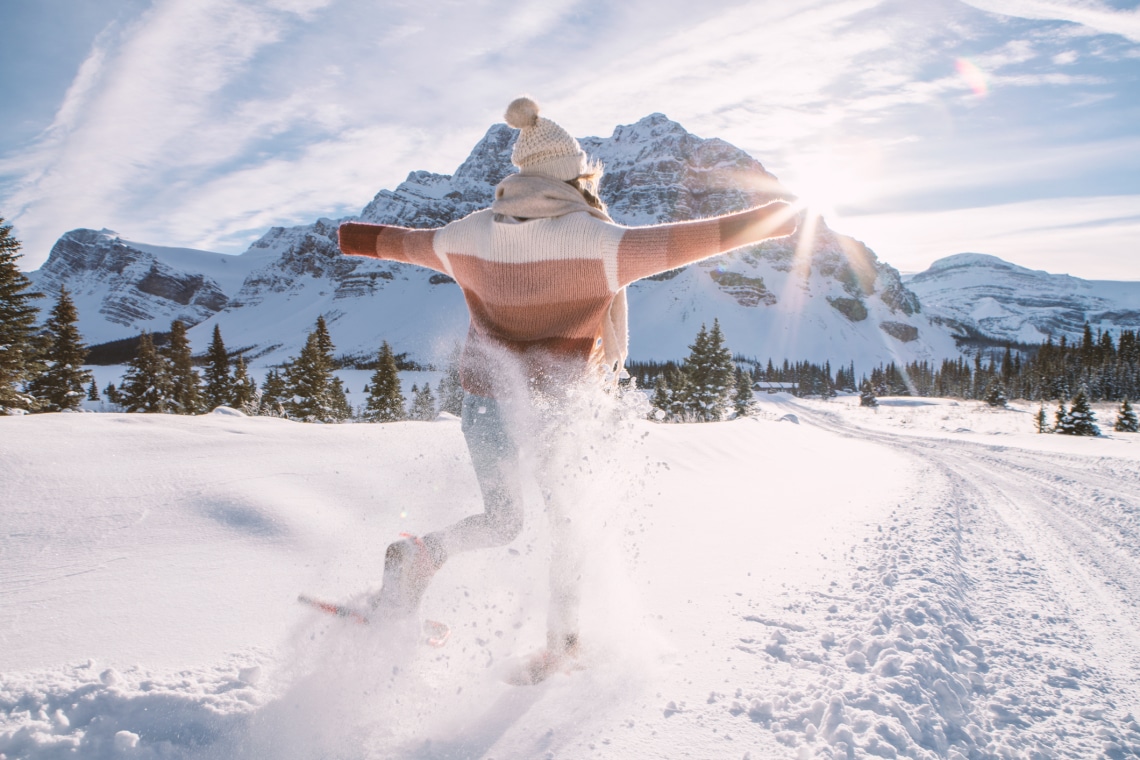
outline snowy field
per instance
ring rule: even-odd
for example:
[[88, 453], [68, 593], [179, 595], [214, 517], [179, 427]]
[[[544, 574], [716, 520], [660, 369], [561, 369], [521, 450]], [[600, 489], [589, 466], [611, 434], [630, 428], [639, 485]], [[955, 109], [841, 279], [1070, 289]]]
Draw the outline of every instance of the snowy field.
[[[19, 758], [440, 758], [1086, 758], [1140, 756], [1140, 435], [1110, 433], [1096, 440], [1034, 434], [1035, 405], [994, 411], [975, 402], [884, 398], [878, 410], [861, 409], [857, 397], [812, 402], [765, 395], [756, 418], [707, 425], [659, 425], [633, 418], [615, 426], [583, 459], [593, 476], [578, 520], [593, 546], [586, 581], [581, 667], [532, 688], [504, 684], [505, 667], [543, 642], [545, 527], [537, 489], [531, 489], [527, 528], [511, 548], [455, 557], [440, 573], [424, 601], [424, 614], [452, 625], [445, 647], [397, 646], [371, 629], [322, 616], [294, 602], [298, 592], [345, 600], [377, 587], [384, 547], [402, 531], [423, 533], [479, 508], [476, 488], [457, 420], [321, 426], [219, 413], [194, 418], [156, 415], [69, 414], [0, 418], [0, 758]], [[1101, 428], [1110, 432], [1114, 414], [1098, 406]]]

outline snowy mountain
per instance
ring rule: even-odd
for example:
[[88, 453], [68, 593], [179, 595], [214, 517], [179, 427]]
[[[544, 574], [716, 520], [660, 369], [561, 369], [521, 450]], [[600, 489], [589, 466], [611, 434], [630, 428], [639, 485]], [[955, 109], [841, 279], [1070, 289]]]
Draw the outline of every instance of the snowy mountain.
[[1055, 341], [1064, 335], [1071, 341], [1080, 339], [1086, 321], [1095, 330], [1140, 329], [1140, 282], [1091, 281], [1024, 268], [993, 256], [975, 253], [963, 253], [939, 259], [928, 270], [905, 278], [906, 286], [918, 296], [926, 312], [941, 318], [960, 332], [1008, 342], [1039, 343], [1051, 336]]
[[[238, 257], [129, 243], [108, 232], [74, 231], [63, 236], [33, 280], [49, 292], [64, 283], [77, 295], [84, 334], [89, 343], [133, 336], [143, 329], [164, 330], [175, 317], [198, 326], [189, 333], [197, 349], [203, 350], [216, 323], [230, 347], [248, 349], [247, 356], [272, 364], [296, 354], [318, 315], [324, 315], [339, 351], [347, 356], [370, 356], [384, 339], [421, 362], [436, 362], [466, 331], [466, 314], [461, 293], [447, 277], [409, 266], [341, 256], [336, 248], [336, 220], [322, 219], [309, 225], [271, 230]], [[631, 357], [641, 359], [683, 358], [700, 325], [718, 318], [731, 349], [761, 359], [804, 359], [867, 367], [888, 362], [958, 355], [949, 327], [931, 322], [893, 268], [880, 261], [864, 244], [833, 232], [822, 221], [806, 225], [795, 238], [748, 248], [631, 287]], [[637, 225], [708, 217], [791, 195], [758, 161], [720, 139], [700, 139], [658, 113], [617, 129], [609, 138], [584, 138], [583, 147], [607, 166], [602, 193], [618, 223]], [[516, 132], [502, 124], [493, 126], [452, 176], [416, 171], [393, 191], [383, 190], [361, 211], [361, 220], [423, 228], [440, 226], [490, 204], [494, 186], [511, 171], [510, 152]]]

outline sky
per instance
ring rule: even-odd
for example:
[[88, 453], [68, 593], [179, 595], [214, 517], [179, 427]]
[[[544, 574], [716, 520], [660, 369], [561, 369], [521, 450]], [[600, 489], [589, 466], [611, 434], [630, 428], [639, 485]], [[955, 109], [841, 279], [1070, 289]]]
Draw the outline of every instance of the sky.
[[969, 251], [993, 254], [1027, 267], [1093, 279], [1140, 280], [1140, 6], [1118, 0], [794, 0], [755, 2], [655, 0], [513, 0], [3, 0], [7, 35], [0, 55], [0, 211], [24, 245], [23, 269], [37, 269], [61, 234], [78, 227], [115, 229], [126, 240], [239, 254], [270, 227], [355, 215], [382, 189], [393, 189], [414, 169], [451, 174], [514, 97], [529, 93], [549, 116], [577, 136], [609, 136], [615, 127], [660, 111], [700, 137], [719, 137], [749, 152], [794, 191], [824, 208], [831, 227], [865, 241], [882, 259], [904, 272], [921, 271], [943, 256]]

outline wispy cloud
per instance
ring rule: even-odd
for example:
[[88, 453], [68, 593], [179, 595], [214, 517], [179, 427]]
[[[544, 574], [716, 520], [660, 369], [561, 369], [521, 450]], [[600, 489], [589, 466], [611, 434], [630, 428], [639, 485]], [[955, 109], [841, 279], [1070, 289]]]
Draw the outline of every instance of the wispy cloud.
[[[929, 0], [920, 6], [877, 0], [796, 0], [782, 4], [673, 0], [632, 0], [628, 2], [517, 0], [507, 14], [497, 0], [476, 0], [440, 6], [364, 0], [155, 0], [149, 11], [98, 39], [40, 140], [0, 159], [0, 201], [26, 244], [29, 265], [38, 265], [57, 236], [75, 226], [109, 226], [136, 240], [238, 252], [268, 226], [356, 212], [381, 188], [392, 188], [411, 169], [451, 171], [514, 96], [528, 91], [574, 135], [606, 134], [615, 126], [661, 110], [699, 135], [721, 137], [747, 150], [787, 181], [828, 155], [855, 173], [863, 213], [908, 209], [975, 188], [1004, 188], [1070, 170], [1083, 158], [1104, 164], [1111, 158], [1099, 148], [1122, 138], [1101, 134], [1063, 143], [1046, 134], [1022, 93], [1048, 93], [1047, 111], [1092, 120], [1114, 104], [1111, 76], [1087, 60], [1127, 57], [1128, 49], [1099, 45], [1089, 28], [997, 23], [988, 13], [1015, 2]], [[987, 79], [990, 96], [980, 100], [954, 66], [966, 54]], [[1115, 13], [1101, 4], [1070, 4], [1067, 13]]]
[[1096, 0], [1070, 0], [1066, 2], [1055, 0], [962, 0], [980, 9], [1004, 15], [1028, 19], [1065, 21], [1083, 25], [1098, 32], [1123, 36], [1135, 42], [1140, 42], [1140, 9], [1119, 10]]

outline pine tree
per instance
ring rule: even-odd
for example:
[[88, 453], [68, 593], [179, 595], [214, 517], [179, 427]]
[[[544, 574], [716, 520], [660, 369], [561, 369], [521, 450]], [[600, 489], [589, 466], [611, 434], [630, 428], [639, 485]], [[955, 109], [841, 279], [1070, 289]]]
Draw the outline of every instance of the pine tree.
[[736, 370], [734, 400], [734, 410], [739, 417], [747, 416], [751, 408], [753, 402], [754, 396], [751, 376], [737, 367]]
[[39, 368], [35, 358], [35, 337], [38, 310], [31, 301], [44, 296], [31, 290], [31, 281], [19, 270], [17, 263], [21, 244], [11, 233], [11, 226], [0, 216], [0, 414], [12, 410], [29, 410], [35, 403], [31, 396], [22, 392], [24, 384], [36, 374]]
[[254, 379], [248, 374], [243, 357], [239, 354], [235, 366], [232, 382], [232, 394], [227, 404], [248, 414], [258, 414], [260, 404], [259, 393]]
[[654, 391], [651, 403], [652, 408], [650, 414], [650, 419], [661, 421], [666, 420], [670, 412], [672, 393], [665, 373], [657, 376], [654, 382]]
[[1072, 434], [1072, 423], [1069, 416], [1069, 412], [1066, 407], [1064, 401], [1059, 401], [1057, 410], [1054, 415], [1054, 432], [1062, 434]]
[[681, 422], [693, 419], [690, 402], [691, 386], [688, 375], [681, 367], [671, 369], [666, 372], [665, 381], [669, 390], [668, 406], [664, 409], [667, 414], [666, 419], [670, 421]]
[[276, 369], [270, 369], [267, 373], [261, 389], [257, 413], [262, 416], [277, 417], [282, 417], [286, 416], [284, 405], [288, 391], [286, 380]]
[[1047, 415], [1045, 411], [1044, 404], [1041, 404], [1035, 420], [1037, 432], [1043, 434], [1051, 432], [1047, 419]]
[[995, 379], [989, 385], [984, 398], [985, 403], [991, 407], [1007, 408], [1007, 398], [1004, 384], [1002, 381]]
[[101, 400], [95, 379], [92, 376], [87, 393], [87, 398], [89, 401], [96, 402]]
[[332, 344], [324, 325], [323, 317], [318, 319], [316, 328], [308, 337], [300, 355], [285, 367], [286, 398], [284, 402], [285, 412], [290, 418], [310, 422], [335, 422], [344, 420], [351, 416], [341, 383], [333, 374]]
[[[228, 355], [221, 334], [219, 325], [215, 324], [211, 343], [206, 356], [205, 388], [203, 394], [206, 408], [211, 410], [221, 406], [233, 406], [236, 389], [235, 380], [230, 371]], [[233, 408], [241, 408], [239, 403]]]
[[[140, 337], [136, 355], [130, 362], [122, 382], [122, 387], [118, 392], [119, 404], [127, 412], [162, 413], [171, 411], [173, 388], [168, 365], [155, 347], [150, 333], [143, 333]], [[111, 397], [110, 387], [107, 395]]]
[[45, 347], [42, 359], [45, 369], [28, 383], [27, 390], [35, 398], [39, 410], [55, 412], [78, 409], [85, 396], [84, 383], [94, 383], [90, 372], [82, 369], [88, 353], [77, 328], [78, 314], [66, 288], [61, 286], [57, 301], [45, 325]]
[[1128, 399], [1123, 399], [1114, 427], [1114, 430], [1118, 432], [1140, 432], [1140, 421]]
[[877, 398], [871, 384], [870, 380], [864, 379], [860, 388], [860, 406], [873, 408], [878, 406]]
[[1091, 408], [1087, 389], [1082, 386], [1077, 395], [1073, 400], [1069, 416], [1072, 421], [1074, 434], [1084, 436], [1098, 436], [1102, 433], [1095, 422], [1096, 418]]
[[119, 407], [122, 405], [122, 397], [119, 391], [113, 382], [109, 382], [103, 392], [107, 400], [112, 406]]
[[701, 421], [714, 421], [722, 418], [727, 408], [730, 394], [734, 385], [734, 365], [731, 352], [725, 345], [718, 320], [714, 320], [714, 325], [709, 331], [703, 323], [694, 343], [690, 347], [690, 354], [681, 366], [689, 385], [686, 402], [687, 412], [694, 418]]
[[379, 352], [377, 366], [369, 384], [369, 395], [363, 413], [364, 419], [370, 422], [388, 422], [404, 419], [406, 402], [401, 390], [397, 366], [390, 345], [384, 340]]
[[448, 357], [444, 370], [444, 375], [440, 380], [438, 390], [440, 411], [457, 416], [462, 416], [462, 409], [464, 393], [461, 382], [460, 372], [461, 348], [457, 343]]
[[175, 320], [171, 326], [169, 342], [163, 353], [169, 363], [169, 373], [171, 388], [169, 411], [178, 414], [191, 415], [203, 412], [203, 400], [201, 392], [201, 379], [199, 373], [194, 369], [191, 349], [185, 324], [179, 320]]
[[420, 389], [413, 385], [412, 391], [413, 400], [408, 415], [410, 419], [422, 421], [429, 421], [435, 419], [436, 413], [436, 402], [431, 390], [430, 383], [425, 383]]

